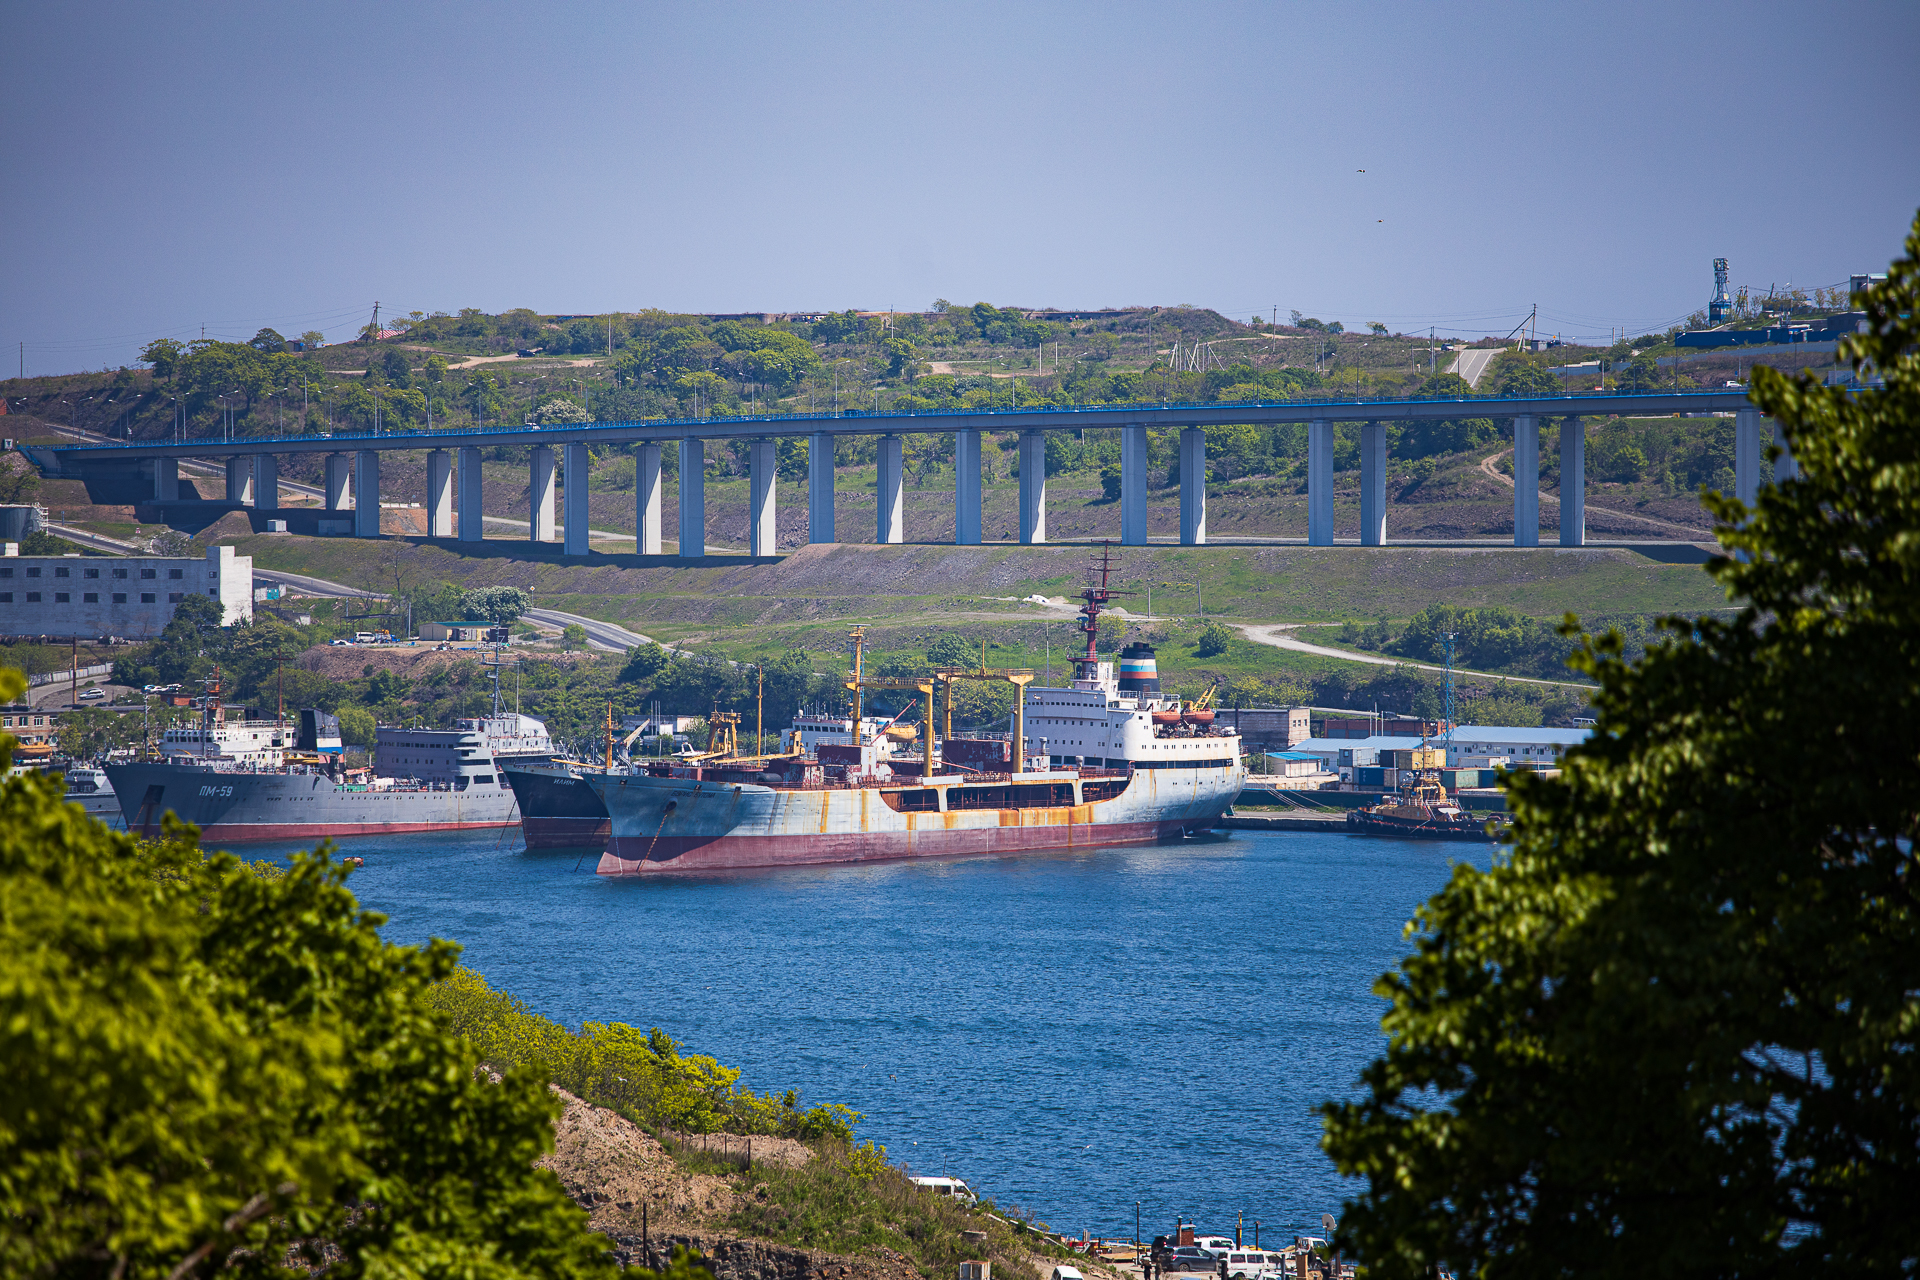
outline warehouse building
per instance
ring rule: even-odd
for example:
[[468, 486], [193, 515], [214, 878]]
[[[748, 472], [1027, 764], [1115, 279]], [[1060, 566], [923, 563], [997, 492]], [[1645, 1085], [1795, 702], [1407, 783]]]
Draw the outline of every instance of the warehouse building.
[[0, 635], [58, 638], [116, 638], [145, 641], [160, 634], [187, 593], [206, 595], [221, 604], [223, 626], [247, 622], [253, 617], [252, 557], [236, 555], [231, 545], [210, 548], [205, 558], [152, 557], [19, 556], [17, 543], [6, 543], [0, 559]]

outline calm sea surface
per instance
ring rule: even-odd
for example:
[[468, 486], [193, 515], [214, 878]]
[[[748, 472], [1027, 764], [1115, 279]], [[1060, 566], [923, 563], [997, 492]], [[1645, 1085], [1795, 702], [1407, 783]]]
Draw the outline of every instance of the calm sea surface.
[[1361, 1066], [1383, 1047], [1371, 982], [1403, 953], [1402, 925], [1462, 857], [1486, 865], [1486, 848], [1301, 833], [1238, 833], [1166, 848], [609, 882], [568, 856], [524, 853], [515, 832], [352, 840], [345, 850], [368, 860], [349, 882], [365, 904], [390, 916], [386, 937], [408, 944], [438, 935], [465, 944], [464, 962], [546, 1015], [572, 1025], [591, 1019], [662, 1027], [691, 1050], [744, 1069], [743, 1083], [761, 1092], [800, 1088], [806, 1102], [843, 1101], [866, 1116], [860, 1131], [919, 1174], [949, 1172], [1061, 1229], [1131, 1235], [1137, 1201], [1149, 1233], [1170, 1229], [1177, 1216], [1228, 1231], [1241, 1212], [1277, 1239], [1313, 1227], [1349, 1193], [1318, 1149], [1318, 1102], [1352, 1092]]

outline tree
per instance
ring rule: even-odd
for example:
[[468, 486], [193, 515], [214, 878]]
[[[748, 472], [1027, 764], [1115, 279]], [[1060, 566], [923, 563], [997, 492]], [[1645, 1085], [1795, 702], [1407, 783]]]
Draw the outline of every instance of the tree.
[[495, 625], [509, 625], [523, 615], [531, 605], [531, 596], [523, 589], [511, 587], [497, 586], [464, 591], [461, 596], [461, 610], [464, 620], [485, 619]]
[[926, 649], [926, 658], [929, 665], [937, 667], [963, 667], [972, 668], [978, 665], [980, 658], [978, 648], [960, 633], [946, 632], [935, 638]]
[[[531, 1162], [550, 1147], [558, 1106], [541, 1074], [512, 1070], [494, 1084], [465, 1042], [445, 1031], [423, 1004], [430, 985], [453, 972], [457, 946], [438, 941], [423, 950], [386, 944], [345, 886], [346, 869], [322, 854], [296, 855], [286, 872], [203, 854], [174, 826], [161, 844], [115, 833], [66, 804], [53, 778], [27, 775], [0, 786], [0, 973], [0, 1049], [9, 1068], [0, 1096], [0, 1255], [9, 1274], [153, 1277], [276, 1273], [287, 1256], [335, 1274], [612, 1276], [613, 1266], [554, 1176]], [[18, 673], [0, 673], [17, 695]]]
[[171, 378], [186, 352], [185, 346], [177, 340], [161, 337], [146, 344], [139, 353], [139, 360], [151, 366], [155, 380], [166, 380]]
[[1520, 774], [1507, 783], [1514, 839], [1487, 873], [1463, 866], [1416, 917], [1414, 953], [1376, 987], [1389, 1000], [1387, 1053], [1364, 1071], [1362, 1097], [1326, 1106], [1326, 1146], [1342, 1171], [1367, 1183], [1342, 1217], [1341, 1240], [1381, 1280], [1424, 1275], [1441, 1262], [1462, 1275], [1911, 1275], [1920, 1243], [1920, 913], [1920, 770], [1920, 410], [1920, 218], [1901, 258], [1865, 298], [1869, 332], [1844, 340], [1846, 358], [1885, 377], [1885, 390], [1854, 393], [1756, 368], [1752, 399], [1785, 433], [1801, 475], [1761, 489], [1754, 508], [1709, 493], [1725, 554], [1707, 568], [1741, 606], [1732, 619], [1670, 620], [1665, 639], [1631, 662], [1614, 635], [1589, 640], [1576, 663], [1597, 680], [1595, 732], [1552, 779]]
[[589, 422], [589, 416], [581, 406], [570, 399], [555, 397], [540, 405], [535, 412], [534, 417], [538, 422], [564, 424]]
[[375, 742], [376, 726], [373, 714], [364, 708], [355, 706], [349, 706], [338, 709], [343, 744], [370, 748]]
[[325, 336], [323, 332], [315, 330], [310, 330], [302, 333], [299, 340], [303, 349], [309, 351], [318, 349], [326, 345]]
[[269, 327], [262, 327], [247, 344], [262, 353], [279, 353], [287, 350], [287, 341], [281, 334]]
[[571, 652], [586, 645], [588, 638], [585, 628], [578, 624], [568, 624], [563, 628], [561, 637], [564, 652]]
[[1195, 651], [1195, 655], [1202, 658], [1222, 655], [1228, 652], [1232, 639], [1232, 632], [1225, 626], [1217, 622], [1208, 622], [1202, 630]]
[[142, 727], [139, 716], [126, 715], [100, 707], [86, 707], [61, 713], [55, 741], [59, 751], [71, 760], [95, 760], [105, 755], [109, 750], [129, 746], [139, 741]]
[[1387, 336], [1389, 332], [1388, 326], [1381, 322], [1368, 322], [1368, 328], [1371, 333], [1377, 336]]

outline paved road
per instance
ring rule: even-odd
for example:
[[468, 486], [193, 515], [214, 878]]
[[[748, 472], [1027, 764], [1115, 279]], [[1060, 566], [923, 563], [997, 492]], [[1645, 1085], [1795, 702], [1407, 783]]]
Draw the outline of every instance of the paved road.
[[[1289, 650], [1371, 665], [1394, 666], [1406, 665], [1427, 672], [1444, 673], [1446, 668], [1389, 657], [1360, 654], [1348, 650], [1316, 645], [1294, 638], [1291, 633], [1301, 626], [1322, 624], [1279, 624], [1275, 625], [1244, 625], [1239, 628], [1251, 641]], [[1590, 689], [1594, 686], [1576, 682], [1511, 676], [1454, 667], [1455, 675], [1559, 687]]]
[[1453, 371], [1476, 388], [1493, 361], [1505, 348], [1465, 349], [1457, 353]]
[[[1595, 506], [1590, 503], [1584, 507], [1587, 512], [1608, 515], [1681, 531], [1703, 541], [1714, 540], [1711, 528], [1703, 529], [1616, 509]], [[1511, 448], [1497, 452], [1482, 461], [1478, 467], [1485, 475], [1511, 489], [1516, 485], [1513, 477], [1500, 471], [1497, 466], [1499, 460], [1511, 453]], [[1560, 498], [1542, 491], [1537, 498], [1542, 505], [1558, 505]]]
[[560, 628], [576, 624], [585, 629], [590, 645], [610, 651], [623, 652], [632, 647], [653, 643], [651, 638], [618, 625], [561, 611], [535, 608], [529, 609], [524, 616], [530, 621]]

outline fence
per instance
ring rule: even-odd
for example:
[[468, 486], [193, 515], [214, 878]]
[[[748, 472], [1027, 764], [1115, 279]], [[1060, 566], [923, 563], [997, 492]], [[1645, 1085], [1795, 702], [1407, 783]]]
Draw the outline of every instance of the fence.
[[[28, 687], [38, 687], [67, 681], [73, 678], [75, 673], [69, 670], [37, 674], [28, 677]], [[113, 663], [84, 666], [77, 669], [77, 676], [80, 680], [112, 673]]]

